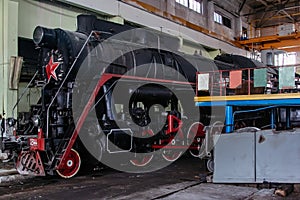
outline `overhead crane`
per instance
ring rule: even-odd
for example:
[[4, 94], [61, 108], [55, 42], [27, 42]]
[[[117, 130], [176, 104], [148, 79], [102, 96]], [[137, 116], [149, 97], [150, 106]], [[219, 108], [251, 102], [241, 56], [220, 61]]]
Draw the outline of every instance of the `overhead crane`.
[[238, 44], [242, 46], [246, 47], [250, 49], [262, 50], [271, 49], [279, 49], [291, 52], [299, 51], [300, 47], [300, 33], [296, 31], [296, 32], [286, 35], [282, 36], [278, 35], [264, 36], [247, 39], [242, 40], [238, 40], [237, 43]]

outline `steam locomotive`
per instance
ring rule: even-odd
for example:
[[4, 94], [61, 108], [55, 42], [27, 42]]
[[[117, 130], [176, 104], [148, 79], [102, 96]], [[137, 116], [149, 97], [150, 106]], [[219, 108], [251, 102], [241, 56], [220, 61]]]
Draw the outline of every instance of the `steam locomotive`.
[[[178, 38], [173, 38], [160, 33], [136, 29], [129, 25], [121, 25], [97, 19], [95, 16], [78, 15], [78, 30], [74, 32], [60, 29], [50, 29], [38, 26], [35, 30], [33, 36], [33, 41], [40, 50], [39, 70], [30, 83], [30, 87], [40, 87], [42, 96], [35, 105], [31, 105], [30, 112], [16, 120], [11, 118], [7, 120], [7, 127], [17, 127], [12, 131], [3, 131], [1, 147], [7, 158], [16, 156], [16, 167], [20, 174], [32, 174], [42, 176], [49, 174], [57, 174], [67, 179], [78, 173], [81, 163], [92, 166], [91, 160], [101, 161], [104, 156], [109, 157], [119, 154], [130, 153], [129, 164], [138, 167], [146, 167], [154, 157], [148, 152], [159, 152], [162, 159], [169, 162], [177, 159], [182, 154], [184, 149], [189, 149], [196, 157], [204, 135], [203, 127], [194, 127], [189, 130], [191, 123], [200, 120], [199, 111], [195, 109], [193, 99], [195, 92], [196, 72], [201, 66], [214, 67], [215, 63], [198, 55], [194, 56], [188, 56], [177, 52]], [[118, 35], [127, 31], [130, 33]]]
[[10, 118], [6, 120], [6, 129], [2, 133], [1, 149], [6, 158], [15, 158], [17, 171], [22, 174], [31, 174], [40, 176], [57, 174], [67, 179], [76, 175], [82, 165], [92, 166], [99, 161], [105, 160], [109, 166], [114, 159], [109, 158], [119, 155], [118, 159], [126, 157], [125, 161], [134, 167], [145, 168], [158, 157], [166, 162], [172, 162], [179, 158], [186, 149], [194, 156], [199, 157], [201, 153], [200, 149], [205, 136], [204, 125], [209, 123], [213, 116], [209, 109], [195, 108], [193, 100], [196, 91], [196, 72], [201, 70], [232, 69], [237, 66], [223, 62], [210, 60], [198, 55], [185, 55], [177, 51], [179, 42], [177, 38], [160, 33], [136, 29], [129, 25], [121, 25], [101, 20], [89, 15], [79, 15], [77, 24], [78, 30], [74, 32], [60, 29], [50, 29], [38, 26], [35, 30], [33, 36], [33, 41], [40, 50], [39, 69], [30, 83], [30, 87], [39, 87], [42, 94], [36, 105], [31, 105], [29, 114], [22, 116], [17, 120]]

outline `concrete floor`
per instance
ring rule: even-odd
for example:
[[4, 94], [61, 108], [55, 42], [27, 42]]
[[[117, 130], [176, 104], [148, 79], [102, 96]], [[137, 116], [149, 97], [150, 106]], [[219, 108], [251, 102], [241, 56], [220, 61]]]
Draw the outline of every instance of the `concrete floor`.
[[[56, 177], [37, 177], [17, 180], [0, 184], [0, 199], [116, 199], [120, 200], [127, 199], [186, 199], [190, 200], [197, 199], [203, 200], [228, 199], [257, 199], [255, 200], [283, 199], [283, 198], [274, 195], [274, 189], [266, 189], [258, 190], [255, 186], [249, 187], [238, 185], [233, 185], [204, 183], [200, 182], [199, 175], [205, 174], [204, 162], [198, 159], [185, 156], [164, 169], [151, 173], [137, 174], [123, 173], [107, 168], [87, 174], [77, 176], [71, 179], [63, 179]], [[294, 192], [284, 199], [300, 199], [300, 193]]]

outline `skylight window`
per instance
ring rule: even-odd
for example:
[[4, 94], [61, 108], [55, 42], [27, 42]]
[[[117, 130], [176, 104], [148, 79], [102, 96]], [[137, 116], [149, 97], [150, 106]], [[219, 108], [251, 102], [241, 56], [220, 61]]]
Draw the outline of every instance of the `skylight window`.
[[198, 0], [189, 0], [189, 8], [197, 12], [198, 13], [202, 13], [202, 0], [201, 2]]
[[176, 0], [176, 2], [184, 6], [188, 7], [188, 0]]
[[186, 7], [187, 7], [192, 10], [198, 13], [202, 14], [203, 12], [203, 5], [202, 0], [174, 0], [178, 3]]
[[215, 12], [214, 13], [214, 21], [220, 24], [223, 24], [222, 17], [221, 15]]
[[223, 16], [220, 14], [216, 12], [214, 12], [214, 21], [225, 26], [229, 28], [232, 28], [231, 23], [231, 19], [227, 18], [228, 17]]

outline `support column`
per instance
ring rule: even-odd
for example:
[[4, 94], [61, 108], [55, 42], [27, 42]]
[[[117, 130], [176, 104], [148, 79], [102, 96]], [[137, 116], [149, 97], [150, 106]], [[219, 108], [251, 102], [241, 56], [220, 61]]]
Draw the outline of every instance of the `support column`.
[[[17, 90], [9, 90], [8, 85], [9, 80], [10, 56], [17, 56], [18, 54], [17, 44], [18, 40], [18, 2], [7, 0], [0, 0], [0, 43], [0, 114], [7, 118], [8, 117], [12, 117], [12, 109], [17, 100]], [[15, 110], [14, 116], [16, 117], [17, 110]]]
[[236, 17], [235, 20], [236, 24], [235, 22], [235, 37], [240, 38], [241, 35], [242, 37], [242, 18], [240, 17]]
[[172, 15], [176, 15], [175, 8], [175, 4], [176, 4], [175, 0], [167, 0], [165, 1], [166, 3], [166, 12]]
[[214, 18], [214, 2], [212, 1], [208, 1], [207, 4], [207, 12], [204, 12], [207, 14], [205, 14], [207, 18], [207, 26], [209, 31], [214, 31], [214, 23], [215, 25]]

